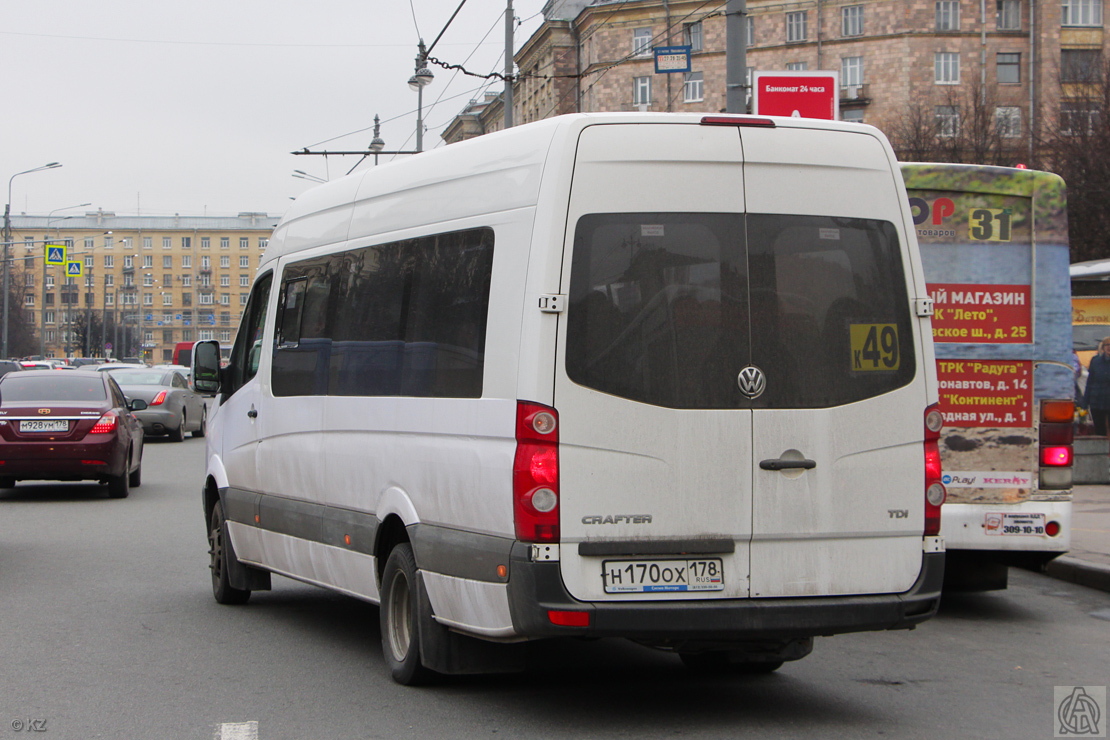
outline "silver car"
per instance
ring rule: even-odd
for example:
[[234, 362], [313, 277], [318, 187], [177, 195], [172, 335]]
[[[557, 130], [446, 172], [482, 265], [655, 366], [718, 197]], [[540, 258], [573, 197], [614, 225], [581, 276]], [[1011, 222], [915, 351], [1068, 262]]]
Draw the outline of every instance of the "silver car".
[[141, 399], [148, 404], [147, 409], [133, 412], [142, 424], [146, 436], [168, 435], [172, 441], [179, 442], [183, 440], [186, 433], [191, 432], [194, 437], [204, 437], [206, 432], [207, 414], [205, 401], [190, 388], [183, 374], [176, 370], [121, 367], [109, 371], [129, 400]]

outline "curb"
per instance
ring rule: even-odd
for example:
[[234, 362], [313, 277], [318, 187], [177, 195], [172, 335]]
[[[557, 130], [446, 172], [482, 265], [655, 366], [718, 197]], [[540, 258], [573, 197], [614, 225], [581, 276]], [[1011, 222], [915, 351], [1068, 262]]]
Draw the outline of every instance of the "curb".
[[1052, 577], [1087, 587], [1110, 592], [1110, 566], [1095, 564], [1067, 556], [1062, 556], [1047, 564], [1044, 572]]

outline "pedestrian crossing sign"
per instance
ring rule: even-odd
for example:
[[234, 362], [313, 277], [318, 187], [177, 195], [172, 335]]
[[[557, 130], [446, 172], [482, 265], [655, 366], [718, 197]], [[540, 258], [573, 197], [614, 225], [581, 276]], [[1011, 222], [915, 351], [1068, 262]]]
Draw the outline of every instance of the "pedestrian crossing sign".
[[46, 244], [46, 257], [45, 262], [49, 265], [66, 265], [66, 246], [57, 244]]
[[79, 260], [71, 260], [66, 262], [66, 277], [78, 277], [83, 275], [83, 262]]

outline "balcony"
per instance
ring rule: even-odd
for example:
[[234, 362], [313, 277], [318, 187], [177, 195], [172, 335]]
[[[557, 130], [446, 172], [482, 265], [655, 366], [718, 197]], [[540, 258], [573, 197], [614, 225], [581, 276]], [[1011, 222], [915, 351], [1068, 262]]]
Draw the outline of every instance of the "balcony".
[[868, 94], [868, 84], [859, 84], [857, 85], [844, 85], [840, 87], [840, 105], [851, 104], [859, 105], [862, 104], [868, 104], [872, 101]]

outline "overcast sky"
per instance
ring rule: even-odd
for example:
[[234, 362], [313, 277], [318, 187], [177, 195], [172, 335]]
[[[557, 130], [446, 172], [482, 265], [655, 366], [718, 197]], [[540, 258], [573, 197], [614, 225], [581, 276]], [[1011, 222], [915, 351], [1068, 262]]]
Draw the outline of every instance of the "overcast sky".
[[[121, 214], [233, 215], [241, 211], [262, 211], [279, 216], [312, 183], [290, 176], [295, 169], [334, 180], [356, 165], [357, 157], [291, 156], [297, 149], [365, 149], [371, 140], [374, 113], [380, 117], [387, 150], [414, 149], [417, 97], [408, 87], [420, 36], [431, 46], [461, 0], [193, 0], [187, 3], [162, 0], [4, 0], [0, 42], [0, 69], [3, 73], [3, 124], [0, 128], [0, 175], [5, 182], [15, 174], [57, 160], [63, 168], [17, 176], [11, 183], [11, 213], [43, 214], [90, 201], [92, 206], [57, 211], [59, 216], [101, 208]], [[430, 55], [480, 74], [503, 70], [505, 0], [468, 0]], [[471, 98], [504, 88], [500, 80], [487, 81], [430, 65], [436, 79], [424, 90], [425, 149], [443, 145], [439, 134]], [[540, 24], [543, 0], [513, 0], [517, 20], [516, 50]]]

